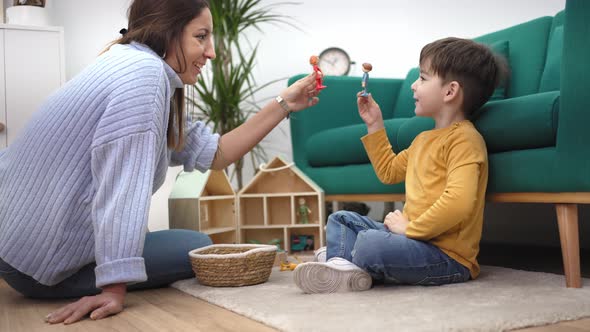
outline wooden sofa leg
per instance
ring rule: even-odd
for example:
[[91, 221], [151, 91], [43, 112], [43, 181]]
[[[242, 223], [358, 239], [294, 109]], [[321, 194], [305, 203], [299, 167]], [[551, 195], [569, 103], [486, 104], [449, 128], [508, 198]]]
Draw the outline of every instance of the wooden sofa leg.
[[340, 206], [339, 202], [334, 200], [333, 202], [332, 200], [332, 212], [336, 212], [340, 210]]
[[556, 209], [559, 231], [566, 283], [566, 287], [577, 288], [581, 288], [582, 286], [580, 264], [579, 233], [578, 228], [578, 211], [577, 204], [556, 204]]

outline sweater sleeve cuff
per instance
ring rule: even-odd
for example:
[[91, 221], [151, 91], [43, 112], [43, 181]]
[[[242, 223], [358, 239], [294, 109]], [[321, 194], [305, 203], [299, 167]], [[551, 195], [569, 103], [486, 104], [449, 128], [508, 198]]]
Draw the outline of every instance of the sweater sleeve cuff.
[[199, 157], [194, 164], [196, 169], [202, 172], [204, 172], [209, 169], [210, 169], [217, 150], [220, 137], [218, 134], [211, 135], [209, 140], [203, 149]]
[[193, 153], [188, 154], [189, 158], [184, 164], [184, 172], [191, 172], [196, 169], [202, 172], [204, 172], [210, 168], [216, 153], [220, 137], [219, 134], [214, 134], [210, 135], [208, 141], [204, 143], [202, 150], [197, 153], [193, 152]]
[[95, 268], [96, 280], [96, 287], [100, 288], [107, 285], [121, 283], [133, 283], [145, 281], [147, 280], [147, 276], [145, 268], [144, 258], [140, 257], [135, 257], [133, 258], [126, 258], [113, 261], [100, 265]]
[[380, 151], [386, 145], [388, 149], [391, 149], [391, 145], [389, 144], [389, 140], [387, 136], [385, 128], [384, 128], [372, 133], [364, 136], [360, 138], [369, 156], [371, 156]]

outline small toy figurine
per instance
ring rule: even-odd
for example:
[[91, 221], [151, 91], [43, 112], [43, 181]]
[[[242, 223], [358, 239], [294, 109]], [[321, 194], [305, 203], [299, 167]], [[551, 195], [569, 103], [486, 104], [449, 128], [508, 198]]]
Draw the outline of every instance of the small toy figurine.
[[280, 265], [280, 271], [285, 271], [289, 270], [292, 271], [296, 268], [298, 264], [297, 263], [287, 262], [281, 262]]
[[297, 260], [297, 263], [286, 261], [284, 261], [280, 262], [280, 271], [292, 271], [296, 268], [298, 264], [302, 263], [302, 261], [296, 256], [293, 257]]
[[311, 236], [307, 238], [306, 241], [305, 245], [304, 250], [314, 250], [314, 243], [313, 236], [312, 238]]
[[291, 236], [290, 249], [291, 252], [296, 252], [308, 250], [313, 249], [314, 245], [314, 235], [304, 235], [292, 234]]
[[366, 97], [370, 94], [367, 91], [368, 82], [369, 78], [369, 74], [368, 74], [372, 69], [372, 65], [369, 63], [363, 63], [362, 66], [363, 73], [362, 82], [361, 86], [362, 84], [363, 91], [361, 94], [361, 96]]
[[300, 221], [298, 221], [302, 224], [308, 224], [309, 222], [309, 215], [312, 211], [309, 208], [305, 203], [305, 199], [303, 198], [299, 198], [299, 205], [297, 213], [300, 217]]
[[323, 73], [319, 67], [318, 65], [319, 61], [319, 57], [315, 55], [314, 55], [312, 56], [311, 56], [309, 61], [313, 68], [316, 74], [316, 89], [318, 92], [327, 87], [323, 85]]

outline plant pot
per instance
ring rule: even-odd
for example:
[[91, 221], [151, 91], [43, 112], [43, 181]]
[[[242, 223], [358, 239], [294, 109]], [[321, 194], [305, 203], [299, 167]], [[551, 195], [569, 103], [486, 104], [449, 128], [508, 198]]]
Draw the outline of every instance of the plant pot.
[[48, 12], [47, 12], [46, 8], [36, 6], [22, 5], [17, 6], [13, 6], [6, 9], [6, 18], [8, 24], [23, 25], [42, 26], [46, 26], [50, 25]]

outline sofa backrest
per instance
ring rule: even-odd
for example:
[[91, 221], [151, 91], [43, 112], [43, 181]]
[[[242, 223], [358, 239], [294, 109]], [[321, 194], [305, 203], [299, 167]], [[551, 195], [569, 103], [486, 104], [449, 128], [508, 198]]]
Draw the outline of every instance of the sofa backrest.
[[411, 89], [411, 86], [415, 80], [419, 77], [419, 68], [417, 67], [411, 69], [406, 76], [400, 89], [393, 112], [393, 118], [406, 118], [413, 117], [415, 108], [414, 103], [413, 93]]
[[560, 90], [560, 85], [561, 81], [560, 77], [561, 69], [561, 61], [563, 50], [563, 46], [564, 32], [563, 28], [565, 13], [566, 12], [562, 11], [554, 17], [551, 28], [549, 38], [545, 64], [539, 87], [539, 92], [555, 91]]
[[475, 38], [475, 40], [489, 45], [506, 40], [508, 43], [508, 61], [511, 73], [506, 97], [509, 98], [522, 96], [532, 94], [538, 92], [542, 75], [546, 60], [547, 45], [553, 21], [553, 17], [541, 17], [536, 19], [501, 30]]
[[[560, 11], [555, 17], [542, 17], [475, 38], [476, 41], [489, 45], [496, 51], [506, 57], [511, 71], [509, 82], [504, 97], [509, 98], [523, 96], [539, 92], [559, 90], [559, 68], [561, 61], [561, 47], [563, 39], [563, 32], [564, 12]], [[393, 112], [393, 118], [405, 118], [414, 116], [414, 99], [410, 86], [419, 76], [418, 68], [411, 68], [408, 73], [399, 92]], [[497, 95], [501, 90], [495, 92], [496, 100], [503, 97]]]

